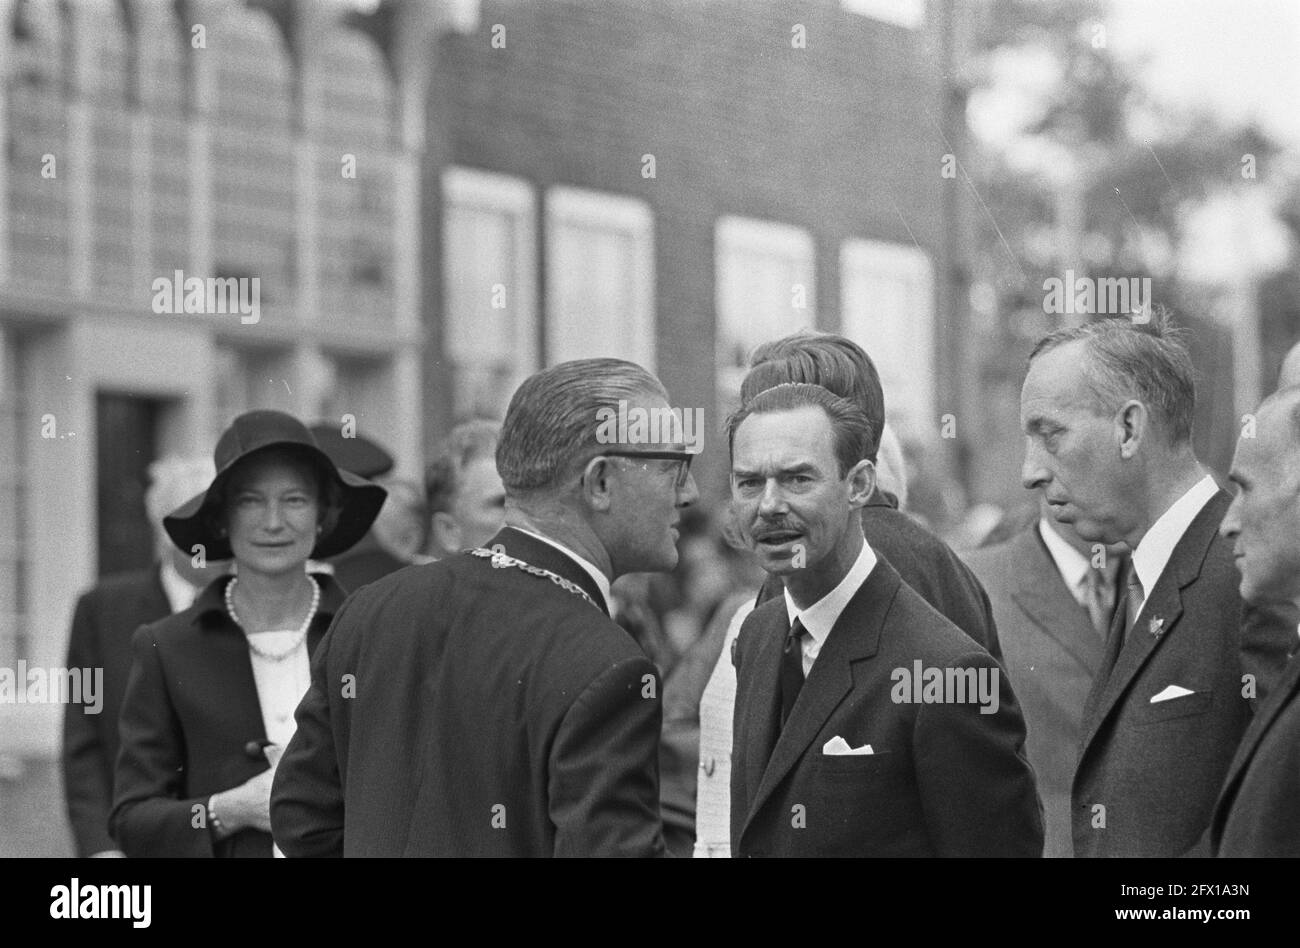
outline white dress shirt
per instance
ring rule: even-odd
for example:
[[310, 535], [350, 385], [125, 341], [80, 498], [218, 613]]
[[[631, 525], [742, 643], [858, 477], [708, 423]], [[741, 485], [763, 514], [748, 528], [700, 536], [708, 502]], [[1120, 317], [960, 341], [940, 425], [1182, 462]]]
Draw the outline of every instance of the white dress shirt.
[[1087, 558], [1060, 536], [1045, 519], [1039, 519], [1039, 532], [1065, 584], [1078, 603], [1086, 608], [1088, 592], [1087, 581], [1090, 564]]
[[611, 593], [611, 584], [609, 579], [592, 563], [565, 545], [559, 542], [534, 531], [510, 523], [511, 528], [526, 534], [551, 546], [560, 551], [573, 560], [589, 574], [602, 594], [608, 615], [613, 616], [614, 612]]
[[1143, 605], [1150, 595], [1166, 566], [1174, 549], [1194, 519], [1219, 490], [1212, 477], [1206, 475], [1165, 511], [1147, 531], [1132, 554], [1131, 560], [1142, 587]]
[[827, 638], [844, 609], [870, 574], [877, 562], [877, 557], [865, 538], [862, 547], [854, 563], [838, 585], [806, 610], [799, 610], [787, 589], [784, 594], [790, 624], [797, 616], [808, 634], [801, 639], [803, 670], [806, 678]]
[[[310, 685], [310, 664], [305, 635], [290, 655], [279, 661], [261, 657], [250, 649], [249, 653], [259, 705], [267, 739], [282, 749], [286, 747], [296, 730], [295, 711]], [[250, 636], [262, 651], [278, 654], [288, 647], [299, 634], [299, 629], [266, 631]], [[273, 856], [278, 858], [284, 856], [278, 846], [273, 845]]]

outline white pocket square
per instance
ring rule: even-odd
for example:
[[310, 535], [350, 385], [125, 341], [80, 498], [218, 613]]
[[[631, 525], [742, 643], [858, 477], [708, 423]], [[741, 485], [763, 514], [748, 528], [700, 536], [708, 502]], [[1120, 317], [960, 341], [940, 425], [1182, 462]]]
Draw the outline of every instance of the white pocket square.
[[1176, 685], [1169, 685], [1163, 690], [1151, 698], [1149, 703], [1153, 704], [1170, 700], [1193, 694], [1193, 691]]
[[824, 755], [835, 756], [862, 755], [872, 755], [874, 752], [870, 744], [865, 744], [860, 747], [853, 748], [841, 737], [837, 735], [824, 744], [822, 751]]

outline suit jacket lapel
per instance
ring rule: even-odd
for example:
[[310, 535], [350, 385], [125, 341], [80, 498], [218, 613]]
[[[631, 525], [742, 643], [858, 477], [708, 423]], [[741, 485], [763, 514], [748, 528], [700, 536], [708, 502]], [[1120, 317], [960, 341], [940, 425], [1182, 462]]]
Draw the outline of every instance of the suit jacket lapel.
[[1030, 530], [1022, 533], [1013, 540], [1008, 550], [1010, 556], [1024, 564], [1013, 572], [1013, 580], [1017, 583], [1010, 596], [1028, 617], [1072, 656], [1090, 673], [1095, 675], [1103, 659], [1104, 645], [1095, 632], [1085, 610], [1080, 607], [1067, 587], [1043, 542], [1036, 523]]
[[1083, 745], [1084, 749], [1150, 656], [1176, 631], [1176, 625], [1182, 613], [1181, 590], [1196, 580], [1230, 499], [1221, 489], [1203, 507], [1175, 546], [1166, 566], [1146, 600], [1127, 641], [1122, 644], [1124, 611], [1118, 604], [1108, 643], [1106, 667], [1098, 678], [1086, 707]]
[[[885, 619], [901, 581], [896, 571], [880, 558], [871, 573], [846, 606], [827, 638], [776, 742], [756, 790], [751, 797], [746, 827], [802, 756], [830, 716], [853, 687], [853, 663], [876, 654]], [[767, 652], [764, 666], [755, 668], [770, 682], [773, 693], [779, 673], [780, 647], [783, 640], [784, 628], [781, 637], [766, 636]]]
[[745, 743], [745, 783], [748, 801], [755, 799], [777, 740], [779, 709], [779, 672], [783, 643], [787, 630], [784, 600], [768, 609], [752, 641], [752, 655], [748, 658], [752, 671], [747, 670], [746, 677], [752, 684], [744, 709], [744, 729], [742, 738]]

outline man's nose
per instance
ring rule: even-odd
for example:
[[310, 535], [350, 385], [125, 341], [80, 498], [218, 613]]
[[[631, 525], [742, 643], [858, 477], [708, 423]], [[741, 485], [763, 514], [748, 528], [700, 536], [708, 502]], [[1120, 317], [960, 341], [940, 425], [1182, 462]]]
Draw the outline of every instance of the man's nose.
[[1241, 527], [1240, 518], [1241, 494], [1237, 493], [1234, 497], [1219, 527], [1219, 534], [1226, 539], [1234, 539], [1239, 535]]
[[1034, 490], [1044, 486], [1051, 480], [1050, 472], [1046, 469], [1041, 460], [1041, 451], [1035, 445], [1032, 439], [1026, 439], [1025, 457], [1022, 463], [1022, 486], [1030, 490]]
[[775, 478], [770, 478], [766, 483], [760, 499], [758, 511], [761, 515], [770, 516], [784, 513], [787, 508], [784, 493]]
[[699, 494], [696, 482], [692, 473], [688, 472], [686, 482], [678, 492], [677, 502], [676, 507], [686, 507], [695, 503], [699, 499]]

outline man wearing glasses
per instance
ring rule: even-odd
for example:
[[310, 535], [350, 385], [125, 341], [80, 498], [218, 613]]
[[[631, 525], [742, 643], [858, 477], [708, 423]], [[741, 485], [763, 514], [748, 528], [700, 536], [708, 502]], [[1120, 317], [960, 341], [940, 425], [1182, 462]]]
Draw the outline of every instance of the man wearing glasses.
[[526, 856], [663, 855], [657, 768], [661, 686], [654, 666], [610, 616], [610, 582], [624, 573], [673, 569], [680, 509], [698, 499], [688, 453], [680, 443], [601, 444], [596, 432], [599, 413], [622, 401], [648, 412], [668, 412], [668, 395], [655, 377], [633, 363], [610, 358], [568, 362], [533, 375], [515, 392], [503, 423], [495, 461], [506, 491], [506, 525], [483, 547], [385, 577], [349, 598], [319, 648], [312, 668], [312, 685], [297, 712], [298, 730], [281, 760], [270, 801], [273, 835], [286, 855]]

